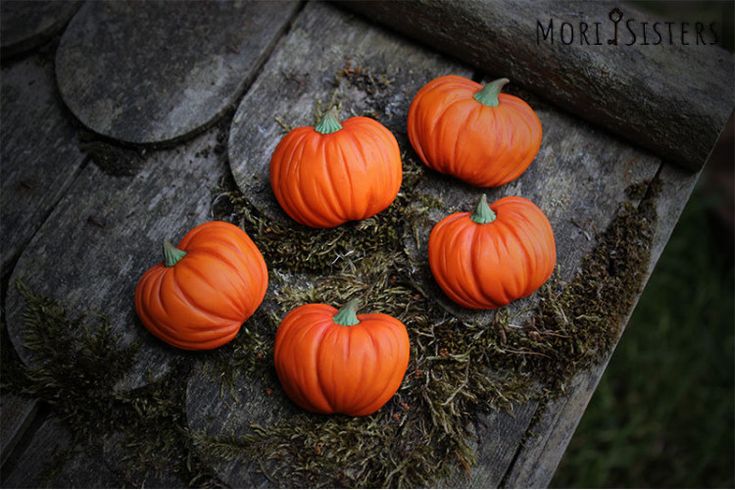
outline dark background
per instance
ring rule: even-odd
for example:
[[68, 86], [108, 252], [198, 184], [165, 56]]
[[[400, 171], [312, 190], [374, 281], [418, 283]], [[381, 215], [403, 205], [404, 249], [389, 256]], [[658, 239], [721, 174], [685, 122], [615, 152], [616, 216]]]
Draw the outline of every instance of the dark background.
[[[706, 166], [699, 183], [656, 268], [552, 482], [555, 487], [735, 487], [735, 383], [734, 366], [735, 270], [733, 266], [734, 204], [733, 117]], [[637, 7], [684, 20], [715, 21], [721, 26], [723, 46], [733, 52], [733, 2], [635, 2]]]

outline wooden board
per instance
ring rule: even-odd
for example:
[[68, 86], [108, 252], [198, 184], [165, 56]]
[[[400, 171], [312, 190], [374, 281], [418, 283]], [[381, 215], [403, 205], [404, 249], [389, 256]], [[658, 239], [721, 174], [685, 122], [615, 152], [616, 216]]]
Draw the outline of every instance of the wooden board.
[[[405, 239], [406, 248], [415, 270], [415, 277], [424, 291], [429, 291], [453, 315], [471, 321], [489, 322], [494, 316], [494, 312], [474, 312], [455, 305], [437, 286], [425, 259], [428, 255], [428, 239], [431, 228], [444, 217], [457, 211], [472, 211], [483, 192], [487, 195], [489, 203], [511, 194], [528, 198], [543, 210], [552, 225], [556, 241], [558, 262], [556, 272], [562, 282], [569, 281], [577, 272], [582, 260], [596, 245], [594, 236], [605, 230], [614, 218], [619, 205], [627, 200], [626, 190], [630, 185], [642, 184], [654, 177], [661, 163], [659, 159], [626, 144], [613, 136], [591, 128], [585, 123], [533, 98], [527, 97], [541, 119], [544, 133], [541, 149], [535, 161], [520, 178], [502, 187], [484, 190], [467, 185], [455, 179], [431, 172], [419, 184], [419, 192], [439, 204], [414, 222]], [[516, 302], [508, 307], [512, 324], [523, 324], [522, 314], [533, 309], [537, 300], [531, 298]]]
[[[653, 151], [657, 155], [691, 169], [701, 169], [735, 104], [732, 88], [734, 57], [719, 46], [698, 45], [694, 22], [685, 27], [689, 32], [686, 46], [681, 45], [680, 23], [675, 23], [673, 42], [654, 45], [653, 23], [668, 20], [641, 13], [630, 5], [621, 6], [613, 2], [548, 1], [519, 3], [509, 0], [486, 2], [455, 2], [448, 0], [431, 0], [399, 2], [384, 1], [347, 1], [339, 3], [350, 9], [477, 67], [487, 74], [507, 77], [542, 96], [558, 106]], [[619, 26], [618, 45], [608, 44], [613, 38], [613, 23], [609, 17], [614, 7], [624, 12]], [[554, 24], [554, 44], [537, 34], [538, 22], [547, 30], [551, 18]], [[631, 18], [639, 40], [633, 46], [625, 24]], [[561, 25], [567, 23], [565, 39], [569, 40], [570, 28], [574, 30], [574, 42], [565, 45], [561, 40]], [[650, 45], [642, 45], [641, 23], [648, 22]], [[589, 25], [589, 46], [581, 40], [580, 22]], [[596, 22], [600, 23], [600, 46], [592, 33]], [[701, 37], [709, 43], [715, 40], [707, 30]], [[665, 31], [667, 25], [659, 24], [658, 28]]]
[[284, 1], [191, 3], [182, 9], [180, 4], [162, 1], [140, 2], [88, 2], [70, 24], [62, 39], [56, 55], [57, 78], [63, 99], [77, 118], [86, 126], [97, 133], [128, 143], [163, 143], [185, 138], [210, 124], [232, 104], [252, 78], [297, 9], [297, 0]]
[[0, 477], [2, 488], [119, 488], [125, 484], [112, 473], [102, 461], [90, 450], [74, 444], [71, 430], [55, 417], [49, 417], [39, 427], [29, 442], [25, 452], [7, 469], [3, 466], [3, 473]]
[[[22, 254], [11, 277], [10, 285], [21, 278], [33, 292], [62, 301], [71, 317], [84, 313], [102, 312], [111, 322], [114, 334], [121, 339], [121, 346], [141, 341], [133, 370], [117, 384], [119, 389], [126, 390], [143, 385], [164, 375], [173, 359], [186, 354], [165, 345], [147, 332], [136, 317], [133, 300], [135, 284], [146, 268], [161, 260], [161, 245], [164, 239], [179, 241], [186, 231], [210, 218], [210, 205], [213, 191], [226, 171], [223, 155], [213, 150], [220, 147], [217, 127], [175, 149], [148, 153], [143, 157], [127, 155], [132, 159], [106, 163], [107, 173], [94, 163], [86, 167]], [[22, 360], [27, 363], [42, 362], [24, 347], [23, 299], [15, 287], [10, 287], [7, 297], [7, 326], [12, 341]]]
[[[405, 115], [414, 92], [424, 81], [447, 72], [468, 73], [461, 67], [394, 39], [381, 30], [359, 23], [323, 5], [308, 5], [280, 49], [276, 51], [236, 114], [230, 134], [230, 164], [238, 184], [252, 204], [269, 219], [290, 223], [274, 201], [267, 179], [269, 156], [283, 132], [275, 118], [290, 126], [312, 124], [314, 100], [329, 101], [336, 90], [329, 71], [339, 71], [341, 61], [355, 57], [356, 65], [375, 74], [386, 72], [402, 82], [390, 104], [358, 90], [352, 90], [343, 78], [336, 81], [337, 100], [342, 103], [343, 114], [372, 112], [397, 135], [403, 150], [411, 154], [405, 136]], [[512, 193], [533, 199], [547, 213], [555, 230], [559, 254], [559, 280], [568, 282], [579, 270], [582, 260], [596, 245], [596, 234], [603, 232], [615, 216], [622, 202], [638, 203], [640, 196], [630, 197], [626, 191], [631, 186], [646, 186], [662, 166], [660, 158], [633, 148], [612, 135], [591, 128], [586, 124], [529, 95], [523, 94], [538, 111], [546, 132], [541, 152], [531, 168], [518, 180], [499, 189], [489, 190], [491, 200]], [[537, 400], [518, 407], [511, 416], [502, 412], [481, 413], [474, 430], [479, 463], [468, 476], [460, 472], [442, 484], [447, 486], [500, 486], [509, 469], [523, 463], [533, 468], [540, 464], [531, 457], [515, 458], [539, 407]], [[426, 256], [426, 242], [432, 224], [454, 210], [473, 209], [481, 191], [430, 171], [418, 184], [418, 192], [442, 204], [415, 223], [405, 242], [409, 257], [413, 260], [416, 281], [453, 314], [470, 321], [490, 322], [492, 314], [468, 313], [453, 306], [434, 284], [423, 257]], [[259, 421], [257, 413], [273, 413], [248, 398], [248, 407], [231, 416], [234, 401], [212, 402], [210, 397], [216, 390], [204, 369], [190, 380], [190, 391], [196, 390], [198, 400], [206, 399], [205, 416], [190, 407], [190, 421], [210, 435], [214, 432], [220, 436], [244, 431], [247, 422]], [[264, 480], [253, 480], [252, 469], [246, 462], [221, 462], [215, 465], [219, 475], [231, 485], [264, 484]], [[689, 191], [671, 191], [669, 200], [661, 200], [662, 227], [671, 231], [674, 221], [667, 217], [670, 212], [677, 216], [681, 206], [668, 201], [680, 197], [685, 202]], [[511, 321], [521, 322], [524, 312], [531, 311], [537, 300], [534, 298], [516, 303], [510, 308]], [[366, 40], [364, 45], [358, 42], [355, 56], [340, 47], [352, 39]], [[582, 412], [570, 413], [566, 427], [575, 426]], [[572, 392], [581, 398], [589, 386], [573, 385]], [[390, 60], [403, 59], [400, 71], [390, 71]], [[240, 379], [237, 390], [244, 392], [253, 389]], [[414, 81], [403, 84], [401, 77], [407, 70]], [[549, 427], [547, 434], [561, 433], [563, 428]], [[273, 400], [261, 398], [266, 407], [274, 407]], [[601, 366], [591, 371], [596, 376], [601, 373]], [[316, 80], [311, 67], [318, 67]]]
[[54, 85], [53, 66], [36, 55], [2, 68], [2, 84], [0, 90], [3, 122], [0, 126], [0, 136], [2, 143], [0, 150], [0, 227], [3, 237], [0, 254], [2, 270], [1, 277], [6, 277], [12, 263], [40, 226], [69, 186], [84, 162], [84, 154], [79, 150], [74, 129], [65, 116]]
[[38, 411], [38, 402], [37, 400], [24, 397], [9, 393], [2, 393], [0, 396], [0, 468], [5, 463], [32, 422]]
[[0, 5], [0, 53], [3, 57], [14, 56], [36, 48], [47, 41], [64, 27], [80, 6], [82, 2], [67, 0], [43, 0], [37, 1], [13, 0], [4, 0]]
[[[567, 395], [561, 397], [542, 407], [536, 415], [536, 423], [528, 429], [524, 444], [520, 447], [513, 465], [508, 470], [503, 480], [504, 486], [511, 488], [544, 488], [548, 486], [575, 431], [612, 355], [611, 354], [587, 371], [579, 373], [571, 382]], [[663, 164], [658, 175], [661, 188], [656, 204], [658, 218], [654, 232], [651, 250], [651, 260], [645, 273], [647, 281], [661, 255], [699, 177], [699, 173], [694, 174]], [[634, 311], [630, 310], [628, 320]]]

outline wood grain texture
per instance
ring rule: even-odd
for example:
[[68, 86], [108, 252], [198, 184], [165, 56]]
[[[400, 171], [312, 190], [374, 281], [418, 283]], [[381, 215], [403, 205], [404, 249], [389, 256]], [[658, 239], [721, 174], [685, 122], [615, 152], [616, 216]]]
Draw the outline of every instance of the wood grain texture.
[[4, 465], [7, 460], [24, 434], [31, 424], [38, 410], [38, 401], [34, 399], [24, 397], [9, 393], [2, 393], [0, 396], [0, 466]]
[[3, 122], [0, 126], [0, 190], [0, 226], [2, 237], [1, 254], [2, 278], [10, 272], [9, 267], [42, 223], [69, 186], [84, 162], [84, 155], [78, 148], [75, 130], [64, 116], [63, 107], [57, 96], [53, 76], [53, 66], [36, 55], [2, 68], [2, 84], [0, 90]]
[[9, 470], [3, 469], [3, 473], [0, 477], [0, 487], [7, 488], [121, 488], [125, 483], [111, 472], [98, 456], [73, 442], [73, 436], [69, 428], [55, 417], [49, 417], [39, 427], [30, 440], [25, 451]]
[[[654, 177], [661, 163], [659, 159], [629, 146], [615, 137], [592, 128], [578, 119], [571, 117], [532, 97], [524, 95], [538, 114], [544, 129], [543, 142], [538, 156], [526, 172], [518, 179], [504, 186], [493, 189], [479, 189], [465, 184], [455, 179], [431, 171], [418, 183], [418, 191], [436, 205], [415, 220], [404, 239], [409, 258], [413, 266], [414, 276], [424, 291], [429, 291], [451, 314], [469, 321], [489, 322], [494, 316], [494, 311], [478, 312], [462, 308], [452, 302], [436, 285], [427, 262], [429, 233], [434, 225], [449, 214], [460, 211], [472, 211], [484, 192], [490, 203], [503, 197], [517, 195], [529, 199], [542, 209], [552, 225], [556, 241], [558, 262], [556, 270], [557, 277], [563, 282], [569, 281], [577, 272], [582, 260], [596, 245], [595, 236], [606, 229], [615, 216], [619, 205], [627, 200], [626, 189], [632, 185], [644, 183]], [[522, 324], [526, 313], [531, 312], [538, 299], [532, 297], [507, 306], [512, 323]], [[415, 203], [417, 209], [423, 205], [423, 200]]]
[[[613, 37], [613, 25], [608, 16], [611, 10], [619, 5], [613, 2], [571, 1], [518, 2], [509, 0], [452, 2], [448, 0], [419, 0], [399, 2], [382, 1], [340, 1], [343, 6], [477, 67], [489, 74], [507, 77], [563, 108], [651, 150], [656, 154], [691, 169], [701, 169], [733, 108], [733, 56], [719, 46], [695, 46], [694, 25], [689, 26], [688, 46], [682, 46], [675, 36], [673, 44], [643, 45], [639, 22], [648, 21], [649, 37], [653, 23], [667, 20], [639, 12], [629, 5], [622, 7], [624, 17], [619, 25], [618, 46], [606, 43]], [[581, 44], [580, 21], [592, 26], [599, 21], [601, 45]], [[549, 19], [553, 19], [555, 40], [553, 44], [540, 37], [537, 43], [537, 21], [547, 30]], [[570, 23], [576, 34], [574, 42], [568, 45], [561, 43], [560, 32], [562, 22]], [[639, 42], [630, 46], [625, 45], [631, 38], [623, 24], [630, 19], [635, 19]], [[596, 42], [590, 29], [590, 43]]]
[[38, 1], [16, 0], [5, 0], [0, 3], [0, 53], [3, 57], [14, 56], [32, 50], [47, 41], [64, 27], [81, 5], [81, 1], [61, 0], [42, 0]]
[[168, 142], [186, 137], [209, 125], [232, 104], [252, 78], [297, 9], [297, 0], [284, 1], [236, 2], [192, 2], [183, 9], [180, 4], [162, 1], [142, 2], [90, 2], [83, 7], [64, 33], [56, 57], [57, 77], [63, 100], [84, 125], [97, 133], [125, 142], [142, 144]]
[[[270, 156], [285, 132], [278, 121], [295, 127], [315, 125], [315, 111], [327, 109], [331, 101], [341, 103], [342, 119], [356, 115], [368, 115], [376, 118], [393, 132], [404, 152], [410, 147], [407, 141], [405, 123], [408, 106], [416, 91], [425, 83], [437, 76], [449, 73], [471, 76], [467, 68], [414, 45], [326, 4], [308, 4], [285, 40], [264, 67], [263, 71], [243, 99], [233, 119], [228, 147], [230, 164], [234, 178], [248, 200], [270, 219], [283, 223], [296, 224], [280, 208], [272, 192], [269, 181]], [[358, 70], [359, 74], [344, 76], [344, 70]]]
[[[596, 388], [613, 353], [612, 352], [599, 363], [588, 370], [580, 373], [570, 382], [568, 394], [553, 401], [540, 408], [535, 424], [529, 428], [528, 435], [504, 481], [504, 486], [511, 488], [547, 488]], [[645, 273], [645, 281], [647, 282], [692, 192], [701, 172], [693, 174], [680, 170], [669, 165], [663, 165], [657, 177], [661, 185], [661, 189], [655, 203], [658, 219], [655, 227], [651, 249], [651, 260]], [[625, 322], [624, 328], [633, 312], [632, 308]], [[620, 335], [624, 334], [621, 328]]]
[[[59, 300], [72, 318], [83, 313], [101, 313], [110, 320], [114, 332], [121, 340], [121, 346], [141, 341], [133, 370], [117, 384], [118, 389], [125, 390], [143, 385], [164, 375], [171, 361], [184, 353], [162, 343], [147, 332], [137, 318], [134, 309], [134, 289], [138, 279], [146, 269], [161, 260], [161, 244], [165, 238], [177, 242], [191, 228], [210, 218], [210, 205], [213, 190], [226, 171], [226, 166], [214, 149], [218, 144], [218, 129], [214, 128], [176, 149], [150, 153], [140, 159], [137, 176], [121, 176], [104, 173], [97, 165], [91, 164], [86, 167], [20, 257], [10, 280], [11, 287], [20, 278], [36, 293]], [[22, 360], [27, 363], [40, 363], [24, 346], [23, 300], [16, 288], [10, 287], [7, 297], [7, 327], [12, 341]]]

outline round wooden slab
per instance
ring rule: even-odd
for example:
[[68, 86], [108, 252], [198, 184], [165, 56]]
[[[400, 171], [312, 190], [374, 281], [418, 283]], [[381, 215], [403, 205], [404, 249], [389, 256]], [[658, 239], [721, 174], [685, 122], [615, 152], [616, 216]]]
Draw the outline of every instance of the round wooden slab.
[[280, 208], [272, 193], [269, 181], [269, 165], [272, 152], [285, 133], [281, 123], [295, 127], [314, 125], [316, 112], [327, 109], [331, 102], [341, 104], [341, 119], [357, 115], [374, 117], [392, 131], [404, 152], [409, 149], [405, 128], [407, 111], [412, 98], [421, 86], [435, 77], [449, 73], [470, 76], [469, 70], [351, 16], [330, 5], [318, 3], [307, 5], [281, 47], [269, 60], [258, 79], [242, 100], [232, 123], [228, 148], [231, 169], [238, 186], [254, 206], [270, 219], [285, 223], [294, 223]]
[[119, 341], [119, 349], [131, 344], [139, 344], [133, 366], [116, 384], [116, 390], [126, 391], [151, 383], [165, 375], [176, 357], [197, 355], [173, 348], [151, 335], [142, 325], [134, 310], [134, 292], [137, 281], [148, 268], [162, 260], [161, 244], [165, 238], [177, 243], [190, 228], [211, 219], [213, 193], [227, 169], [222, 156], [211, 150], [218, 145], [218, 129], [214, 128], [175, 149], [147, 153], [139, 158], [136, 175], [123, 175], [102, 170], [99, 164], [89, 161], [20, 256], [10, 279], [6, 307], [8, 333], [20, 357], [28, 365], [38, 365], [44, 361], [26, 347], [27, 326], [24, 320], [25, 300], [15, 286], [17, 280], [23, 281], [33, 293], [60, 301], [71, 320], [86, 313], [90, 328], [99, 328], [102, 322], [95, 321], [94, 314], [101, 314], [109, 320], [113, 337]]
[[41, 45], [63, 28], [80, 6], [80, 1], [49, 1], [5, 0], [0, 3], [0, 29], [2, 33], [0, 40], [0, 51], [3, 56], [11, 56], [31, 50]]
[[82, 123], [95, 132], [124, 142], [144, 144], [170, 142], [187, 136], [209, 125], [234, 102], [290, 19], [297, 6], [297, 2], [189, 2], [185, 4], [162, 1], [88, 2], [73, 20], [62, 38], [56, 57], [57, 78], [62, 97], [71, 110]]

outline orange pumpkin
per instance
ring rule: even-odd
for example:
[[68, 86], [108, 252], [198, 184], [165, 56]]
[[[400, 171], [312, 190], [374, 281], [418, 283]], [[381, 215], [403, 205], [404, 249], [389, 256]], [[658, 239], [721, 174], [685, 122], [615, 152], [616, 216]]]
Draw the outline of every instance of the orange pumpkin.
[[552, 228], [544, 213], [529, 200], [519, 197], [505, 197], [488, 206], [484, 194], [474, 213], [462, 212], [449, 215], [433, 227], [429, 240], [429, 262], [434, 278], [445, 293], [456, 303], [469, 309], [493, 309], [507, 304], [514, 300], [528, 296], [538, 289], [551, 276], [556, 264], [556, 248]]
[[268, 274], [265, 262], [257, 247], [243, 230], [227, 222], [213, 221], [199, 225], [186, 234], [177, 247], [165, 240], [163, 249], [165, 262], [153, 266], [143, 274], [136, 287], [135, 296], [136, 311], [144, 326], [156, 337], [178, 348], [190, 350], [204, 350], [213, 349], [229, 342], [236, 336], [245, 320], [251, 316], [263, 300], [268, 285]]
[[422, 161], [429, 167], [439, 172], [451, 175], [475, 186], [486, 187], [500, 186], [517, 178], [527, 169], [539, 151], [542, 139], [542, 127], [539, 118], [530, 106], [520, 98], [499, 92], [509, 80], [501, 78], [484, 86], [471, 80], [459, 76], [447, 75], [433, 80], [420, 89], [411, 103], [408, 115], [408, 133], [411, 144]]
[[286, 394], [298, 405], [308, 411], [326, 414], [338, 413], [354, 416], [368, 415], [380, 409], [394, 394], [400, 386], [408, 364], [410, 351], [409, 338], [405, 326], [398, 320], [388, 315], [377, 313], [355, 315], [355, 302], [349, 302], [340, 311], [326, 304], [307, 304], [292, 310], [282, 321], [276, 334], [274, 359], [276, 371]]
[[272, 157], [270, 167], [270, 182], [276, 198], [283, 210], [297, 222], [316, 228], [332, 228], [349, 221], [365, 219], [379, 213], [391, 204], [399, 191], [402, 179], [402, 167], [399, 147], [395, 138], [389, 130], [375, 120], [364, 117], [352, 117], [340, 123], [334, 112], [330, 110], [316, 127], [299, 127], [289, 132], [279, 143]]

